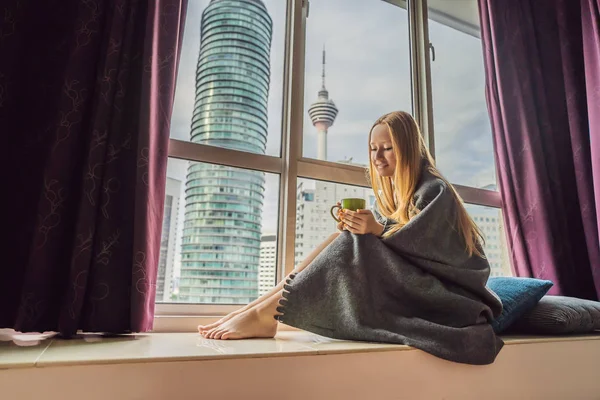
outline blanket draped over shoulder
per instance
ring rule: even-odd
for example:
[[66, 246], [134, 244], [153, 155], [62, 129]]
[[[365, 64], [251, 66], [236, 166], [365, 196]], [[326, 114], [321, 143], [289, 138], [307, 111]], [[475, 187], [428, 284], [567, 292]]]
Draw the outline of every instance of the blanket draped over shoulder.
[[[414, 197], [416, 208], [421, 211], [398, 231], [384, 239], [370, 234], [358, 235], [345, 231], [320, 253], [306, 269], [288, 279], [278, 311], [283, 313], [276, 318], [283, 323], [324, 336], [339, 339], [406, 344], [444, 359], [467, 364], [488, 364], [494, 361], [503, 344], [493, 331], [489, 322], [501, 313], [502, 305], [497, 296], [485, 287], [491, 269], [486, 259], [466, 252], [464, 241], [456, 230], [454, 222], [458, 202], [444, 182], [425, 171]], [[374, 208], [373, 213], [380, 222], [386, 219]]]

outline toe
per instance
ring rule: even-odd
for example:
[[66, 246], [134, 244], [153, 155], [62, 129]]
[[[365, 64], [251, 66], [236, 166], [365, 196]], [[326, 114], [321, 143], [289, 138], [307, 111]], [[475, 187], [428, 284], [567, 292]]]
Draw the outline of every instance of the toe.
[[234, 332], [227, 332], [223, 334], [221, 338], [223, 340], [229, 340], [236, 339], [239, 335]]
[[227, 332], [225, 329], [220, 329], [222, 330], [218, 330], [215, 334], [214, 340], [215, 339], [221, 339], [222, 335]]

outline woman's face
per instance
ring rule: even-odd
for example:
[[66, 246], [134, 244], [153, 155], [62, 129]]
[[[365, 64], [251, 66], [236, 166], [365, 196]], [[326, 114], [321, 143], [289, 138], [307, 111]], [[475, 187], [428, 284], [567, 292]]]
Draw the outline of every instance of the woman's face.
[[371, 133], [370, 150], [372, 164], [376, 169], [380, 176], [393, 176], [395, 171], [396, 164], [396, 160], [392, 144], [392, 139], [388, 127], [382, 123], [374, 127]]

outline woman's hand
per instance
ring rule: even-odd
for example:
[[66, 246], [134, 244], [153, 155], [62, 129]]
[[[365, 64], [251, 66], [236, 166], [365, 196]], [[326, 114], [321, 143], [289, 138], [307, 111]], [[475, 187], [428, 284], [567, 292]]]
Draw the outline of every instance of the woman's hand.
[[356, 234], [373, 234], [379, 237], [383, 234], [384, 226], [377, 221], [370, 210], [363, 210], [354, 211], [348, 210], [342, 210], [342, 215], [343, 229], [344, 229]]

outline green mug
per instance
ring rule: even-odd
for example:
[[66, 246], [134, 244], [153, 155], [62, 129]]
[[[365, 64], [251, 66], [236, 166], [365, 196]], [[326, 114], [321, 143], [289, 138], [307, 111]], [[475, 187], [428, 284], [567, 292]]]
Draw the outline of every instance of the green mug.
[[341, 222], [336, 216], [333, 211], [337, 208], [346, 209], [350, 210], [355, 211], [359, 209], [364, 209], [366, 204], [365, 200], [360, 198], [349, 198], [340, 200], [341, 207], [336, 204], [330, 210], [331, 215], [337, 222]]

